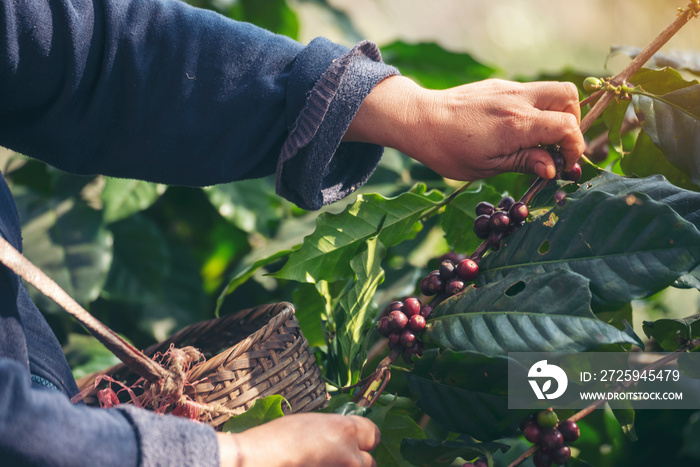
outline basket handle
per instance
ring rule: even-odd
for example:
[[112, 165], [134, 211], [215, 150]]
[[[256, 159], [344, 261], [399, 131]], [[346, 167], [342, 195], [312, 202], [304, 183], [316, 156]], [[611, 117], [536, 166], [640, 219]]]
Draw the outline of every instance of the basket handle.
[[166, 370], [137, 349], [100, 321], [94, 317], [78, 303], [55, 282], [11, 245], [5, 238], [0, 235], [0, 261], [10, 269], [55, 302], [81, 323], [97, 339], [124, 363], [140, 376], [151, 382], [161, 379], [166, 375]]

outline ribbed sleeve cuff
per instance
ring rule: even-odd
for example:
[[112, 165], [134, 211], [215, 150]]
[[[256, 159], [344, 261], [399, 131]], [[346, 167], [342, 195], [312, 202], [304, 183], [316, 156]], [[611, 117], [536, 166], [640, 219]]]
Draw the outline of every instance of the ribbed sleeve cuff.
[[167, 467], [177, 465], [192, 467], [216, 467], [220, 465], [218, 444], [214, 429], [208, 425], [169, 415], [160, 415], [130, 406], [122, 406], [118, 410], [122, 411], [134, 426], [139, 447], [139, 467]]
[[283, 146], [277, 167], [276, 188], [279, 194], [305, 209], [315, 209], [343, 198], [365, 183], [376, 167], [383, 151], [381, 146], [364, 143], [341, 143], [342, 138], [364, 99], [378, 82], [387, 77], [399, 74], [398, 70], [381, 62], [381, 55], [376, 45], [365, 40], [332, 62], [315, 83], [293, 125]]

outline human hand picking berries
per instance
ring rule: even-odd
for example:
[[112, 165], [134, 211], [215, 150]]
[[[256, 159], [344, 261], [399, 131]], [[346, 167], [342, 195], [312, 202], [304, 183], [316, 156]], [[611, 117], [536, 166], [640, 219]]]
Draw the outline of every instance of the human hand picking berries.
[[546, 82], [518, 83], [501, 80], [487, 80], [444, 90], [429, 90], [402, 76], [394, 76], [381, 81], [364, 101], [344, 137], [344, 141], [370, 142], [396, 148], [448, 178], [464, 180], [480, 179], [511, 171], [534, 174], [549, 179], [556, 177], [557, 168], [543, 145], [559, 145], [564, 159], [564, 170], [571, 170], [586, 146], [579, 127], [580, 111], [577, 88], [571, 83]]
[[305, 413], [285, 416], [237, 434], [217, 433], [220, 451], [220, 463], [221, 467], [285, 466], [294, 467], [341, 465], [364, 467], [377, 466], [370, 452], [379, 444], [380, 436], [378, 427], [368, 419], [352, 415]]

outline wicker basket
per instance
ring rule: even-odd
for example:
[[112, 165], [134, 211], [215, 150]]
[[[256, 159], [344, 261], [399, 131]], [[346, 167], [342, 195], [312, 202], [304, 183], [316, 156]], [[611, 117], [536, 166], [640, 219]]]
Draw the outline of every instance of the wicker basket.
[[[186, 387], [185, 393], [198, 403], [219, 404], [236, 413], [241, 413], [250, 408], [256, 399], [275, 394], [281, 395], [289, 402], [290, 408], [285, 407], [289, 413], [306, 412], [323, 407], [328, 399], [321, 373], [302, 333], [290, 303], [284, 302], [240, 311], [221, 318], [201, 322], [185, 328], [167, 340], [146, 349], [144, 353], [150, 357], [158, 353], [164, 353], [173, 345], [177, 347], [193, 346], [205, 354], [206, 360], [194, 366], [189, 375], [190, 385]], [[99, 388], [94, 388], [95, 378], [102, 374], [107, 374], [120, 381], [134, 381], [137, 377], [122, 364], [81, 379], [78, 383], [81, 390], [94, 386], [84, 399], [86, 403], [93, 405], [97, 403], [97, 392]], [[215, 417], [207, 422], [216, 428], [220, 428], [230, 414]]]

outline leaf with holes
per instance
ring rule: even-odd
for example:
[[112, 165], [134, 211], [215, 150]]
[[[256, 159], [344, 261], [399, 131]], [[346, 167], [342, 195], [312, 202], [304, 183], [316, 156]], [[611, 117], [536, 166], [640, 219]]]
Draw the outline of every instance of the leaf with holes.
[[432, 314], [432, 318], [457, 314], [481, 312], [516, 311], [524, 313], [564, 314], [572, 316], [595, 318], [590, 308], [591, 294], [588, 287], [590, 281], [581, 275], [566, 269], [561, 269], [548, 272], [524, 270], [517, 270], [500, 280], [477, 288], [469, 287], [462, 293], [449, 298], [436, 307]]
[[578, 352], [594, 349], [603, 345], [617, 343], [630, 343], [642, 347], [642, 343], [629, 327], [622, 331], [595, 318], [541, 313], [524, 313], [517, 311], [509, 312], [476, 312], [446, 315], [431, 319], [426, 329], [431, 340], [443, 348], [480, 352], [492, 356], [505, 355], [509, 352]]
[[569, 270], [533, 271], [527, 270], [517, 270], [498, 281], [476, 288], [469, 288], [461, 294], [449, 298], [436, 307], [427, 327], [427, 335], [443, 348], [480, 352], [489, 355], [504, 355], [509, 352], [570, 351], [584, 351], [608, 344], [622, 342], [640, 344], [638, 338], [629, 330], [620, 330], [597, 319], [590, 309], [591, 296], [588, 278]]
[[655, 175], [644, 178], [631, 178], [623, 177], [604, 171], [598, 176], [583, 184], [581, 189], [569, 195], [568, 199], [580, 199], [588, 195], [589, 191], [600, 191], [614, 195], [624, 196], [630, 194], [641, 192], [656, 201], [664, 204], [671, 208], [680, 216], [700, 230], [700, 193], [680, 188], [671, 184], [661, 175]]
[[[564, 203], [556, 206], [549, 214], [528, 223], [515, 234], [507, 238], [500, 251], [487, 255], [480, 265], [480, 273], [476, 280], [479, 286], [500, 280], [517, 269], [525, 268], [531, 272], [567, 269], [589, 278], [594, 312], [618, 308], [635, 298], [646, 297], [663, 289], [700, 264], [700, 233], [696, 227], [681, 216], [696, 217], [698, 206], [685, 206], [681, 201], [674, 200], [674, 206], [684, 213], [680, 215], [665, 203], [656, 201], [646, 194], [630, 191], [615, 195], [597, 189], [591, 184], [585, 184]], [[642, 182], [636, 187], [644, 192], [646, 183]], [[693, 193], [673, 187], [674, 192]]]

